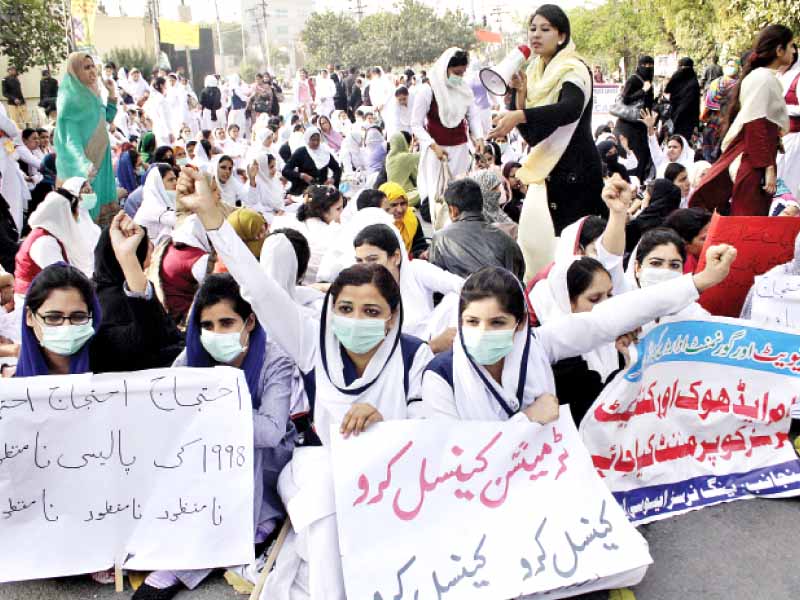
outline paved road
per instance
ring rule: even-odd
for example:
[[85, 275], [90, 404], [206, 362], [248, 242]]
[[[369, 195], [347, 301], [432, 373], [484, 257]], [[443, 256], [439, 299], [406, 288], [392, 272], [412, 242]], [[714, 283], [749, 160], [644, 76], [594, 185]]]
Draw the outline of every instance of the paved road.
[[[787, 500], [746, 500], [704, 509], [678, 517], [644, 526], [640, 530], [648, 540], [654, 561], [643, 582], [633, 590], [637, 600], [787, 600], [796, 598], [800, 585], [800, 573], [795, 560], [795, 549], [800, 538], [800, 499]], [[112, 586], [101, 587], [84, 577], [0, 585], [0, 600], [128, 600], [131, 591], [118, 595], [114, 594]], [[227, 600], [240, 599], [220, 576], [215, 576], [195, 591], [180, 593], [178, 600]], [[581, 600], [606, 600], [607, 593], [586, 596]]]

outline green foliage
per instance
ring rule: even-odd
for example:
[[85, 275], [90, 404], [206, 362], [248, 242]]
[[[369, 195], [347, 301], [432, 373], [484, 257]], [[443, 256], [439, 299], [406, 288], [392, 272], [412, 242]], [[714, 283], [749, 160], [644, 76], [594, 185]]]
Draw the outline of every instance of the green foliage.
[[50, 69], [56, 67], [66, 58], [68, 51], [67, 37], [65, 31], [65, 20], [61, 3], [53, 0], [0, 0], [0, 51], [8, 57], [10, 64], [16, 66], [21, 73], [35, 66], [43, 65]]
[[467, 49], [475, 44], [474, 31], [466, 15], [460, 11], [454, 12], [448, 11], [440, 18], [431, 7], [416, 0], [403, 0], [397, 6], [398, 12], [381, 11], [365, 17], [359, 22], [349, 15], [331, 12], [316, 13], [311, 16], [302, 34], [302, 40], [308, 54], [308, 66], [313, 69], [331, 63], [364, 67], [375, 65], [390, 67], [429, 63], [435, 61], [444, 49], [455, 46]]
[[119, 68], [125, 67], [127, 71], [134, 67], [138, 68], [145, 79], [149, 79], [151, 73], [158, 61], [152, 52], [139, 47], [134, 47], [130, 48], [114, 48], [103, 57], [104, 63], [112, 62]]
[[249, 61], [245, 62], [244, 61], [239, 64], [238, 72], [242, 80], [249, 83], [255, 81], [255, 75], [259, 72], [259, 68], [257, 64]]
[[782, 23], [800, 34], [800, 2], [793, 0], [610, 0], [591, 9], [579, 8], [570, 12], [573, 37], [579, 49], [588, 59], [599, 62], [605, 61], [608, 67], [615, 67], [620, 57], [624, 57], [629, 68], [633, 65], [637, 55], [676, 52], [680, 55], [691, 56], [698, 62], [715, 52], [723, 56], [738, 55], [751, 46], [759, 30], [769, 23]]

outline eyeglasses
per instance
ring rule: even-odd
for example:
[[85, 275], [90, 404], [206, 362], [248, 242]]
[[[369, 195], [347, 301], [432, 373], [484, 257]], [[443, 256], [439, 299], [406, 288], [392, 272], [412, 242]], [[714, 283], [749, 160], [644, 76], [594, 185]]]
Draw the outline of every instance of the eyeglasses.
[[91, 318], [91, 314], [84, 312], [74, 312], [69, 315], [65, 315], [58, 313], [36, 314], [46, 326], [62, 326], [66, 320], [73, 325], [82, 325], [88, 323]]

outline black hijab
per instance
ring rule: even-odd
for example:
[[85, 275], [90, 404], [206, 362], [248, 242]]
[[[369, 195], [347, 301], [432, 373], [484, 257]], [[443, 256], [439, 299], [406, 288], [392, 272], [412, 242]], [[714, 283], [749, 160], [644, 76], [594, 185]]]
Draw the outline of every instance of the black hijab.
[[[654, 75], [654, 57], [647, 55], [642, 55], [639, 59], [637, 68], [636, 72], [643, 80], [652, 82]], [[652, 65], [648, 67], [645, 67], [646, 64]]]
[[608, 154], [612, 149], [616, 149], [616, 144], [610, 140], [606, 140], [597, 144], [597, 147], [600, 157], [606, 168], [609, 176], [610, 176], [617, 172], [626, 182], [630, 181], [625, 167], [618, 163], [618, 158], [619, 156], [618, 151], [613, 157], [609, 157]]
[[[95, 266], [93, 279], [96, 284], [98, 296], [102, 290], [113, 287], [122, 291], [122, 286], [125, 280], [124, 274], [116, 258], [111, 241], [109, 228], [105, 227], [102, 231], [95, 249]], [[148, 239], [145, 235], [137, 248], [136, 253], [139, 263], [143, 268], [147, 256], [148, 248]], [[104, 309], [104, 315], [108, 313]]]
[[681, 192], [679, 188], [667, 179], [658, 179], [654, 181], [650, 204], [633, 220], [626, 226], [626, 251], [631, 252], [643, 234], [650, 229], [662, 226], [663, 222], [671, 213], [680, 208], [681, 198]]

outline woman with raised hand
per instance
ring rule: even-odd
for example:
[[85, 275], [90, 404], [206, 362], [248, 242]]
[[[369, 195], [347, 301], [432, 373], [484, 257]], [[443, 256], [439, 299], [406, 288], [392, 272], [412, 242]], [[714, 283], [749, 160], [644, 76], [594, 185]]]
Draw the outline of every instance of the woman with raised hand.
[[[402, 334], [402, 307], [399, 287], [389, 271], [379, 265], [357, 265], [341, 272], [330, 287], [319, 321], [309, 319], [284, 288], [265, 273], [247, 248], [231, 228], [216, 205], [204, 178], [187, 168], [181, 173], [179, 195], [183, 203], [194, 211], [206, 229], [215, 249], [228, 267], [267, 333], [297, 364], [303, 376], [312, 411], [316, 434], [325, 446], [329, 443], [332, 426], [345, 436], [357, 435], [378, 421], [407, 418], [409, 401], [419, 397], [422, 371], [433, 354], [421, 340]], [[281, 477], [280, 491], [285, 503], [294, 497], [308, 495], [315, 512], [310, 525], [291, 536], [280, 554], [288, 568], [272, 578], [276, 586], [301, 581], [313, 598], [345, 598], [333, 510], [326, 497], [333, 498], [329, 458], [326, 452], [310, 448], [299, 449]]]
[[[421, 413], [430, 417], [463, 420], [520, 420], [547, 423], [558, 418], [555, 381], [551, 365], [563, 359], [588, 353], [662, 316], [677, 312], [692, 304], [701, 292], [724, 280], [736, 255], [735, 249], [725, 244], [709, 248], [707, 267], [697, 275], [681, 275], [682, 262], [678, 267], [678, 276], [675, 280], [594, 303], [590, 311], [582, 311], [581, 292], [570, 298], [570, 313], [545, 324], [535, 330], [531, 328], [522, 287], [511, 273], [499, 267], [487, 267], [469, 277], [462, 288], [458, 332], [452, 351], [438, 354], [426, 369], [423, 380]], [[612, 285], [607, 273], [593, 267], [585, 274], [593, 286], [595, 276], [600, 276], [607, 292]]]
[[[16, 377], [126, 370], [135, 358], [129, 353], [138, 351], [139, 346], [122, 343], [112, 328], [104, 328], [100, 305], [92, 283], [79, 269], [64, 263], [47, 266], [34, 278], [24, 298], [23, 311], [22, 342]], [[113, 218], [109, 233], [114, 254], [124, 275], [124, 291], [128, 298], [138, 335], [143, 339], [156, 335], [153, 314], [160, 307], [151, 287], [148, 283], [136, 253], [145, 235], [144, 230], [135, 224], [121, 211]]]
[[[248, 302], [243, 299], [236, 281], [229, 274], [214, 274], [207, 278], [197, 292], [188, 322], [185, 351], [178, 356], [173, 365], [204, 368], [222, 365], [242, 370], [251, 397], [254, 441], [254, 527], [256, 544], [265, 542], [286, 515], [277, 491], [278, 475], [292, 457], [296, 435], [289, 413], [294, 363], [276, 343], [267, 336]], [[185, 588], [194, 589], [210, 574], [211, 569], [177, 571], [156, 571], [150, 574], [133, 596], [133, 600], [168, 600]]]

